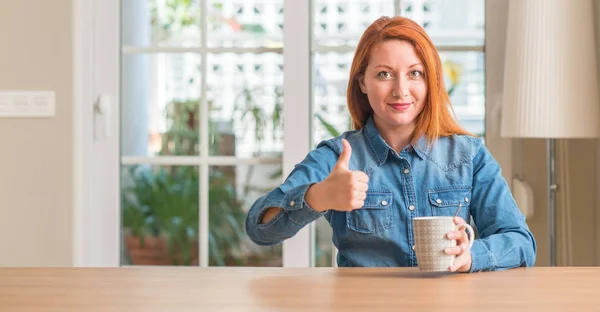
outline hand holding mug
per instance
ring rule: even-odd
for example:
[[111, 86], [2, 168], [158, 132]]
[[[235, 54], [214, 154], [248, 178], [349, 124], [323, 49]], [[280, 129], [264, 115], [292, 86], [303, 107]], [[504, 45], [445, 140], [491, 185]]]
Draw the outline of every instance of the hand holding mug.
[[452, 272], [469, 272], [471, 268], [472, 263], [472, 259], [470, 251], [470, 243], [469, 236], [466, 231], [466, 227], [460, 225], [467, 225], [466, 221], [460, 217], [456, 216], [458, 217], [454, 217], [453, 222], [458, 226], [458, 230], [451, 231], [447, 233], [447, 238], [456, 240], [456, 246], [445, 248], [444, 252], [449, 255], [455, 255], [456, 257], [453, 263], [448, 269]]

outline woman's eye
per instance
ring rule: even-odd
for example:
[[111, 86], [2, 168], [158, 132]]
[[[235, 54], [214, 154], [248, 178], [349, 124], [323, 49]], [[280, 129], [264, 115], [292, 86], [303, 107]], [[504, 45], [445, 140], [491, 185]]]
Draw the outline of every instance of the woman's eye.
[[378, 79], [379, 78], [382, 78], [383, 79], [392, 77], [392, 74], [390, 72], [384, 71], [382, 71], [377, 74]]
[[423, 74], [421, 71], [417, 70], [414, 70], [410, 72], [410, 76], [414, 78], [418, 78], [424, 75]]

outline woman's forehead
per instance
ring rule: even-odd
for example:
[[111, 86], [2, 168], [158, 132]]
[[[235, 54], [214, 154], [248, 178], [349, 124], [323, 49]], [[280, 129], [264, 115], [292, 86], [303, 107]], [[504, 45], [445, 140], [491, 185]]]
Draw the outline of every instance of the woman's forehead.
[[394, 40], [388, 40], [377, 44], [371, 49], [369, 59], [369, 66], [376, 66], [383, 65], [391, 67], [410, 67], [423, 62], [419, 58], [413, 45], [409, 41], [393, 39]]

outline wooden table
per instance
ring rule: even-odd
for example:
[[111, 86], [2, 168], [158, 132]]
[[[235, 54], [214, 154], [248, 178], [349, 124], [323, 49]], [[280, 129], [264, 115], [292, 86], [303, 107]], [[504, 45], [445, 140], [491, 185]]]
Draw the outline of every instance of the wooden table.
[[414, 268], [365, 269], [360, 268], [224, 268], [131, 267], [127, 268], [0, 268], [0, 311], [196, 311], [435, 311], [600, 311], [600, 267], [519, 268], [507, 271], [470, 274], [423, 273]]

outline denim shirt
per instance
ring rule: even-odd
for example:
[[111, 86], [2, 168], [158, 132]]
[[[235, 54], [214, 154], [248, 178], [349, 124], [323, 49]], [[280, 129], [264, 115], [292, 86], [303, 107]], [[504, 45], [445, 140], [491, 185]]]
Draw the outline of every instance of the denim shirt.
[[[339, 267], [364, 266], [417, 266], [416, 252], [412, 249], [414, 241], [412, 218], [425, 216], [452, 216], [459, 205], [463, 204], [459, 214], [467, 222], [472, 217], [478, 236], [471, 249], [472, 261], [471, 272], [508, 269], [523, 266], [533, 266], [536, 255], [536, 242], [515, 202], [498, 164], [478, 138], [461, 135], [441, 137], [431, 146], [426, 145], [424, 138], [406, 147], [398, 154], [382, 139], [371, 117], [362, 129], [346, 132], [340, 136], [320, 143], [301, 163], [297, 164], [284, 183], [257, 200], [252, 206], [246, 220], [246, 232], [253, 241], [260, 245], [275, 245], [295, 235], [300, 229], [323, 215], [333, 228], [333, 242], [339, 251], [337, 260]], [[341, 138], [347, 138], [352, 148], [349, 170], [361, 170], [369, 176], [369, 186], [363, 208], [348, 212], [330, 210], [320, 213], [308, 206], [304, 199], [309, 186], [325, 179], [336, 164], [342, 149]], [[261, 224], [262, 215], [270, 207], [278, 207], [283, 210], [266, 224]]]

